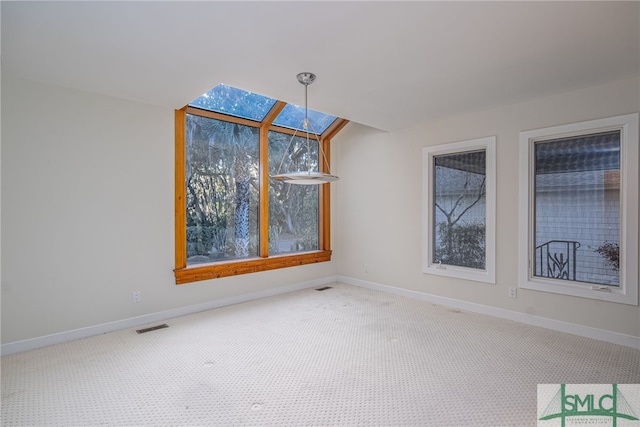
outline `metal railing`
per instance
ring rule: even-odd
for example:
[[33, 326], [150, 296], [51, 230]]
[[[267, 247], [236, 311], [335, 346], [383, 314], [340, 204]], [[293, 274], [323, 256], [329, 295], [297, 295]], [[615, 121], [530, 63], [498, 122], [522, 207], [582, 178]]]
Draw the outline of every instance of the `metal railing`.
[[575, 241], [552, 240], [536, 247], [535, 266], [534, 276], [545, 277], [576, 281], [576, 271], [577, 263], [576, 258], [577, 250], [580, 246], [580, 243]]

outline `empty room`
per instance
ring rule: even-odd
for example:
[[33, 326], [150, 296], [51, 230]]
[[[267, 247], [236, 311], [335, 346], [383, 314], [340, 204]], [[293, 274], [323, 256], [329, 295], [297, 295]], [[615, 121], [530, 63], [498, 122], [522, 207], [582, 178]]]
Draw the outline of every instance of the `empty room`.
[[236, 1], [1, 1], [0, 251], [1, 307], [1, 419], [2, 426], [640, 426], [639, 186], [640, 2]]

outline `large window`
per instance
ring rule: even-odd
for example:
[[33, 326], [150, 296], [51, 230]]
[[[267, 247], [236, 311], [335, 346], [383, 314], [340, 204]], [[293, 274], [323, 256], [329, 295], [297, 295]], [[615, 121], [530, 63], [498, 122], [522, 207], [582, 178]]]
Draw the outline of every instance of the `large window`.
[[629, 115], [521, 133], [521, 255], [521, 287], [526, 288], [626, 303], [637, 304], [638, 233], [638, 115]]
[[[291, 185], [280, 181], [270, 180], [269, 187], [269, 254], [275, 254], [314, 250], [319, 249], [318, 193], [319, 189], [317, 185]], [[308, 164], [318, 165], [318, 149], [313, 145], [307, 144], [305, 138], [296, 136], [292, 137], [286, 134], [271, 131], [269, 135], [269, 175], [275, 175], [281, 172], [283, 167], [289, 170], [305, 170]]]
[[491, 283], [495, 282], [495, 136], [479, 139], [423, 148], [424, 161], [425, 213], [425, 234], [423, 270], [425, 273], [449, 276]]
[[[219, 85], [176, 113], [176, 283], [182, 283], [331, 260], [329, 225], [329, 185], [299, 186], [272, 180], [272, 175], [302, 167], [319, 167], [321, 171], [325, 164], [318, 159], [318, 142], [314, 134], [310, 140], [300, 133], [301, 124], [297, 123], [300, 107], [225, 85]], [[311, 111], [309, 120], [318, 119], [317, 137], [328, 157], [330, 139], [346, 124], [345, 120]]]
[[258, 253], [259, 233], [258, 235], [259, 195], [258, 187], [251, 184], [257, 182], [259, 171], [259, 135], [258, 128], [187, 113], [186, 120], [186, 215], [187, 266], [192, 265], [220, 261], [256, 257]]

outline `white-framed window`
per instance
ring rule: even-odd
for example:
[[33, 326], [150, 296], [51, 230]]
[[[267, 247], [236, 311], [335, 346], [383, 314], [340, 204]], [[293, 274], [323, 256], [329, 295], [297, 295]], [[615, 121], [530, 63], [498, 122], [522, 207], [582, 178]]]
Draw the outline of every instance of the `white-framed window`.
[[423, 148], [424, 221], [423, 256], [423, 273], [433, 274], [495, 284], [495, 200], [496, 188], [495, 165], [495, 152], [496, 136], [482, 138], [428, 147]]
[[519, 263], [520, 287], [536, 290], [634, 305], [638, 305], [638, 113], [520, 132], [520, 210]]

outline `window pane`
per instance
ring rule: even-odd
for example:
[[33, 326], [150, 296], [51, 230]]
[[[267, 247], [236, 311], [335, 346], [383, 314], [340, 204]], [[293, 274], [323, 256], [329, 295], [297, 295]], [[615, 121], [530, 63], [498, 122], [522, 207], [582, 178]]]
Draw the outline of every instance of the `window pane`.
[[[305, 108], [291, 104], [287, 104], [274, 121], [273, 124], [278, 126], [305, 131], [303, 124], [305, 116]], [[307, 114], [309, 121], [309, 132], [315, 134], [320, 135], [335, 121], [336, 117], [308, 109]]]
[[[319, 250], [319, 218], [318, 214], [319, 198], [318, 185], [293, 185], [278, 181], [270, 180], [269, 189], [269, 255], [315, 250]], [[317, 170], [318, 147], [316, 139], [307, 142], [306, 138], [274, 132], [269, 132], [269, 175], [286, 172], [307, 171], [311, 167]]]
[[479, 269], [486, 269], [486, 151], [482, 150], [435, 156], [433, 157], [434, 167], [433, 187], [434, 200], [433, 213], [434, 217], [432, 235], [435, 236], [432, 262]]
[[614, 286], [619, 286], [620, 203], [620, 131], [609, 132], [536, 142], [535, 147], [535, 261], [534, 276], [545, 277]]
[[186, 148], [187, 260], [187, 265], [258, 256], [258, 192], [255, 185], [258, 176], [259, 150], [258, 129], [233, 123], [187, 114], [186, 135]]
[[264, 96], [223, 84], [220, 84], [215, 87], [189, 104], [194, 107], [248, 119], [258, 121], [262, 121], [271, 108], [275, 105], [276, 100]]

